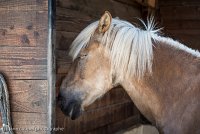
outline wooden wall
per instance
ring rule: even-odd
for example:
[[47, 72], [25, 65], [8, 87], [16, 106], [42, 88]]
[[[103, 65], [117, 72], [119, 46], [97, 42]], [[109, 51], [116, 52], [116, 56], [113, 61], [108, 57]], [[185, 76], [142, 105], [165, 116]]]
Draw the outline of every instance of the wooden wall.
[[[131, 22], [135, 22], [135, 17], [141, 17], [141, 7], [136, 3], [132, 0], [86, 0], [82, 1], [78, 0], [57, 0], [56, 13], [56, 45], [57, 85], [57, 92], [58, 92], [61, 81], [68, 71], [70, 65], [72, 61], [68, 55], [68, 50], [70, 45], [75, 38], [82, 29], [92, 22], [99, 19], [104, 12], [106, 10], [110, 11], [114, 18], [117, 16], [122, 19], [125, 19]], [[119, 88], [113, 89], [102, 98], [103, 99], [98, 100], [86, 110], [86, 111], [78, 120], [72, 121], [67, 117], [63, 115], [59, 108], [57, 108], [56, 113], [56, 126], [63, 127], [65, 128], [64, 131], [60, 131], [56, 133], [63, 134], [74, 133], [72, 134], [91, 133], [93, 134], [98, 133], [102, 134], [106, 133], [109, 134], [131, 126], [138, 122], [139, 118], [139, 113], [128, 96], [123, 90], [122, 88], [118, 87]]]
[[48, 18], [48, 4], [47, 0], [1, 0], [0, 3], [0, 70], [6, 77], [8, 84], [10, 97], [11, 109], [11, 116], [14, 128], [19, 129], [32, 129], [28, 131], [23, 130], [15, 131], [16, 134], [33, 134], [40, 133], [38, 134], [47, 133], [44, 131], [39, 131], [37, 132], [33, 130], [35, 128], [42, 128], [47, 127], [47, 87], [47, 52]]
[[162, 24], [165, 28], [165, 32], [173, 38], [178, 40], [188, 46], [192, 48], [200, 50], [200, 5], [200, 1], [198, 0], [158, 0], [160, 16]]

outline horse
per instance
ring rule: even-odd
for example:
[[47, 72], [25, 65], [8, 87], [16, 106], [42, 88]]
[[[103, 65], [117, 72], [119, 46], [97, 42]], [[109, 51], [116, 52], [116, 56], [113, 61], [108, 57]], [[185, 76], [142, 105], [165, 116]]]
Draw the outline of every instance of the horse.
[[68, 116], [73, 120], [77, 118], [83, 113], [84, 109], [107, 92], [114, 87], [121, 85], [128, 94], [141, 113], [154, 125], [155, 125], [161, 134], [200, 134], [200, 54], [198, 50], [194, 50], [175, 40], [169, 37], [166, 37], [160, 34], [160, 28], [156, 28], [155, 19], [149, 18], [147, 24], [141, 20], [144, 25], [143, 29], [128, 22], [117, 18], [113, 18], [107, 10], [99, 20], [92, 23], [83, 30], [80, 33], [72, 43], [69, 54], [74, 59], [68, 73], [62, 82], [58, 98], [58, 102], [63, 113]]

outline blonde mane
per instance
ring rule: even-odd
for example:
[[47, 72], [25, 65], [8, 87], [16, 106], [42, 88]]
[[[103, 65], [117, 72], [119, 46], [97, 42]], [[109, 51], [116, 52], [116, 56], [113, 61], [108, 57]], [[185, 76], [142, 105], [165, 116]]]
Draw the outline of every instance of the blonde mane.
[[[133, 75], [139, 78], [143, 76], [145, 72], [152, 72], [153, 49], [153, 45], [152, 40], [159, 41], [159, 40], [170, 43], [174, 46], [178, 48], [194, 54], [195, 55], [200, 56], [200, 54], [189, 48], [171, 39], [159, 36], [157, 33], [161, 29], [155, 29], [155, 23], [152, 17], [147, 21], [147, 25], [141, 20], [145, 27], [145, 30], [136, 27], [129, 22], [117, 19], [113, 19], [109, 29], [102, 36], [98, 41], [103, 45], [109, 49], [112, 64], [115, 70], [122, 76], [127, 76]], [[98, 21], [91, 24], [84, 29], [77, 37], [73, 42], [71, 47], [70, 54], [74, 61], [78, 55], [80, 51], [88, 45], [91, 38], [93, 37], [94, 33], [98, 26]]]

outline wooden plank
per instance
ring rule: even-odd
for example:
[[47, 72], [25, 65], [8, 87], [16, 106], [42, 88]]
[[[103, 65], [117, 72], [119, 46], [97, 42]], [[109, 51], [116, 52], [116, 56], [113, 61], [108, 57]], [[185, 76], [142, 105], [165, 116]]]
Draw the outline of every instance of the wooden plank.
[[16, 134], [28, 134], [26, 133], [31, 134], [46, 134], [46, 131], [42, 131], [38, 129], [45, 129], [46, 127], [46, 114], [30, 113], [16, 112], [12, 112], [11, 115], [14, 132]]
[[46, 79], [47, 75], [47, 65], [46, 54], [47, 56], [46, 48], [42, 48], [26, 47], [13, 47], [1, 46], [0, 49], [0, 71], [7, 75], [9, 78], [10, 79]]
[[87, 134], [102, 134], [107, 133], [109, 134], [118, 132], [124, 129], [126, 129], [135, 125], [139, 122], [139, 119], [140, 121], [138, 114], [139, 116], [139, 111], [137, 116], [137, 114], [126, 119], [121, 121], [112, 123], [102, 127], [95, 129], [91, 131], [87, 132]]
[[0, 46], [0, 66], [14, 66], [31, 65], [46, 65], [47, 63], [46, 59], [47, 55], [47, 51], [46, 48], [27, 47], [14, 47]]
[[165, 19], [170, 20], [181, 20], [179, 19], [184, 20], [200, 20], [200, 8], [197, 4], [196, 6], [184, 6], [184, 8], [180, 6], [181, 7], [177, 6], [163, 7], [160, 9], [161, 18], [165, 18], [163, 19], [167, 20]]
[[120, 2], [122, 4], [132, 6], [137, 7], [141, 5], [143, 5], [141, 0], [115, 0], [113, 1]]
[[111, 13], [113, 17], [113, 18], [118, 17], [123, 20], [130, 21], [128, 22], [133, 23], [140, 22], [135, 18], [138, 17], [140, 18], [141, 16], [141, 7], [139, 6], [135, 6], [127, 5], [117, 2], [113, 1], [112, 3], [113, 7], [112, 8], [114, 11], [113, 15], [111, 11]]
[[165, 18], [161, 19], [163, 20], [163, 24], [164, 28], [169, 30], [174, 29], [174, 30], [187, 29], [200, 29], [200, 20], [175, 20], [177, 21], [171, 20], [165, 20]]
[[[81, 22], [85, 20], [78, 21], [80, 20], [57, 20], [56, 25], [56, 29], [60, 31], [75, 32], [79, 32], [85, 28], [86, 26], [90, 24], [89, 22], [85, 22], [83, 23]], [[72, 28], [73, 26], [73, 30]]]
[[76, 37], [79, 33], [73, 32], [59, 31], [55, 31], [57, 32], [56, 35], [56, 49], [63, 50], [67, 50], [65, 51], [69, 50], [69, 48], [71, 44]]
[[6, 1], [2, 0], [4, 1], [0, 1], [0, 12], [7, 10], [7, 11], [10, 10], [8, 11], [12, 10], [17, 12], [18, 11], [36, 11], [40, 10], [40, 11], [44, 10], [47, 11], [48, 9], [48, 1], [44, 0], [19, 0], [15, 1], [17, 0], [8, 0], [10, 1], [4, 0]]
[[[67, 74], [68, 71], [71, 65], [71, 62], [68, 60], [57, 60], [57, 69], [56, 69], [58, 74]], [[68, 57], [68, 59], [69, 59], [69, 58]]]
[[56, 11], [56, 20], [73, 20], [71, 19], [75, 18], [79, 20], [92, 21], [93, 21], [94, 18], [93, 18], [87, 14], [85, 13], [80, 13], [80, 11], [74, 10], [68, 8], [64, 8], [60, 7], [57, 6]]
[[[109, 0], [104, 0], [100, 1], [94, 0], [96, 1], [92, 0], [87, 0], [87, 2], [83, 1], [64, 0], [61, 0], [57, 1], [57, 7], [60, 7], [72, 10], [73, 11], [82, 11], [79, 13], [84, 14], [86, 14], [90, 16], [95, 16], [99, 18], [99, 16], [101, 16], [104, 11], [108, 10], [114, 13], [112, 9], [112, 2]], [[103, 6], [102, 4], [103, 2]], [[95, 8], [95, 12], [94, 10]]]
[[20, 66], [0, 66], [0, 72], [3, 72], [7, 77], [8, 75], [9, 79], [19, 79], [17, 80], [22, 79], [47, 79], [47, 65], [24, 65]]
[[48, 15], [47, 11], [22, 11], [18, 12], [14, 11], [1, 11], [0, 13], [0, 17], [5, 18], [0, 21], [0, 44], [5, 46], [35, 46], [46, 47], [47, 43], [47, 28], [48, 30], [47, 24], [48, 20], [47, 13]]
[[180, 34], [191, 35], [192, 36], [196, 35], [200, 35], [200, 30], [198, 29], [164, 29], [167, 33]]
[[72, 121], [67, 117], [64, 116], [58, 108], [57, 111], [58, 112], [56, 121], [57, 126], [64, 127], [65, 129], [64, 131], [59, 133], [60, 134], [68, 133], [79, 134], [84, 133], [106, 125], [112, 123], [117, 122], [121, 120], [125, 120], [127, 118], [131, 117], [136, 111], [132, 102], [127, 102], [129, 103], [124, 103], [115, 105], [111, 105], [103, 108], [90, 111], [89, 111], [85, 113], [78, 119], [74, 121]]
[[168, 31], [168, 32], [170, 36], [171, 37], [175, 40], [177, 40], [187, 46], [194, 49], [199, 50], [200, 50], [200, 45], [199, 38], [200, 34], [195, 34], [197, 35], [193, 34], [181, 33], [175, 33]]
[[47, 111], [47, 80], [10, 80], [8, 84], [9, 88], [8, 87], [9, 91], [10, 98], [11, 110], [13, 112], [20, 112], [33, 113], [31, 112], [38, 113], [46, 113]]
[[172, 6], [183, 6], [181, 7], [186, 6], [192, 6], [199, 5], [200, 3], [200, 1], [196, 0], [158, 0], [159, 7]]

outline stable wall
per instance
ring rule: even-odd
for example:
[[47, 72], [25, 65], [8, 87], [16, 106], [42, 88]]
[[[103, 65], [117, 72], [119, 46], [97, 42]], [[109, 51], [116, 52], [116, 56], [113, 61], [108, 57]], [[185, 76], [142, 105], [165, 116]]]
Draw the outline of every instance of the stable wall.
[[164, 25], [164, 33], [165, 33], [174, 39], [178, 40], [179, 41], [192, 48], [200, 50], [200, 1], [198, 0], [159, 0], [158, 3], [159, 7], [158, 5], [159, 10], [157, 11], [160, 13], [161, 23], [163, 27]]

